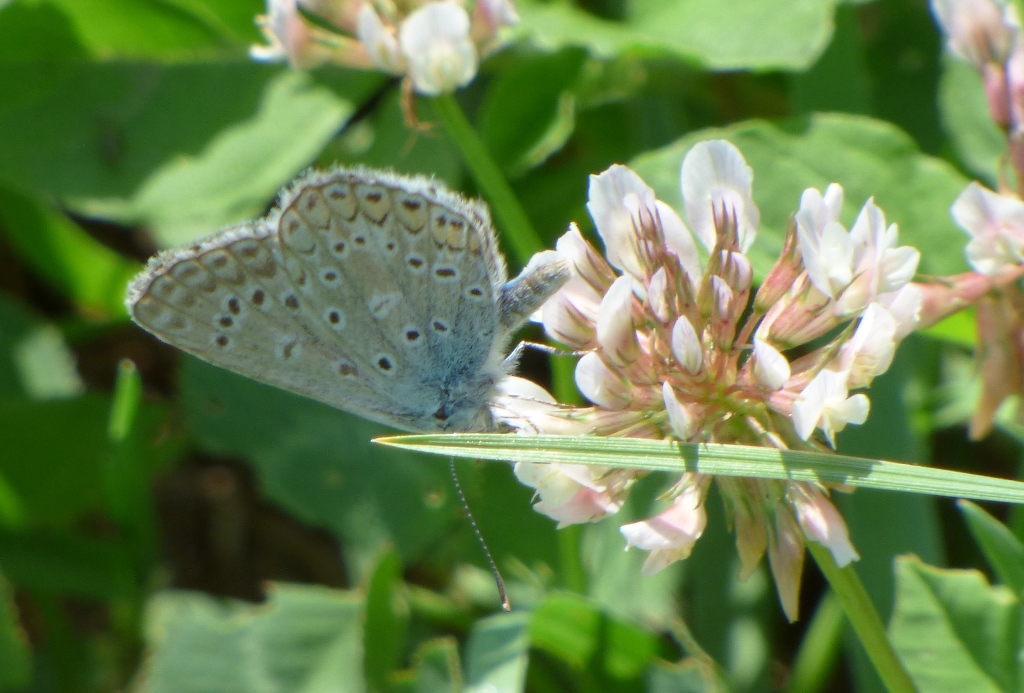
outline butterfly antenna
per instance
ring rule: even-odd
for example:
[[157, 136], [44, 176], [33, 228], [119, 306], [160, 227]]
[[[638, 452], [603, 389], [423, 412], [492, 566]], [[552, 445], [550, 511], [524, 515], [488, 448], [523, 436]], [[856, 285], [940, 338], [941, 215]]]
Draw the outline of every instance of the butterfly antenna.
[[450, 457], [450, 472], [462, 507], [476, 537], [482, 549], [495, 581], [503, 611], [511, 611], [511, 604], [508, 598], [504, 581], [471, 511], [456, 472], [455, 457]]

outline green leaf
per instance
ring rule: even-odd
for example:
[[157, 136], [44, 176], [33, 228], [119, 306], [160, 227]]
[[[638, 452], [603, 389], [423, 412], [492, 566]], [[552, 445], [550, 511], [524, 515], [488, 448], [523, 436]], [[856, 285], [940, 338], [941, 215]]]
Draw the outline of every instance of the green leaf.
[[375, 439], [380, 444], [438, 455], [518, 462], [580, 464], [677, 473], [692, 472], [705, 474], [815, 482], [983, 500], [1024, 503], [1024, 483], [919, 466], [832, 454], [779, 450], [771, 448], [715, 444], [685, 444], [668, 440], [650, 440], [580, 436], [480, 434], [438, 434], [434, 435], [406, 435]]
[[77, 207], [88, 214], [115, 218], [123, 223], [146, 223], [164, 246], [180, 245], [228, 224], [256, 216], [285, 183], [312, 161], [352, 112], [352, 107], [318, 84], [307, 74], [283, 70], [267, 84], [259, 108], [250, 119], [223, 130], [192, 157], [182, 157], [169, 162], [151, 175], [125, 204], [82, 201]]
[[1024, 594], [1024, 546], [1009, 529], [976, 504], [961, 500], [957, 504], [967, 523], [968, 528], [999, 580], [1019, 596]]
[[466, 693], [519, 693], [524, 690], [528, 661], [530, 614], [523, 612], [511, 613], [500, 613], [476, 622], [470, 632], [466, 648]]
[[1022, 647], [1020, 603], [1008, 588], [990, 586], [978, 571], [942, 570], [930, 567], [913, 558], [902, 558], [896, 564], [897, 593], [895, 609], [889, 630], [891, 640], [912, 679], [922, 693], [971, 691], [980, 693], [1018, 690], [1019, 668], [1018, 653]]
[[35, 531], [22, 533], [0, 533], [0, 567], [12, 584], [20, 588], [48, 594], [72, 595], [104, 600], [132, 597], [137, 593], [134, 559], [126, 545], [97, 539], [72, 532]]
[[837, 0], [807, 0], [803, 2], [780, 4], [771, 0], [692, 0], [686, 3], [667, 0], [633, 0], [624, 4], [624, 20], [620, 22], [600, 18], [568, 3], [532, 1], [518, 4], [524, 31], [532, 40], [545, 47], [557, 48], [569, 45], [584, 46], [598, 57], [610, 57], [626, 52], [660, 53], [699, 63], [714, 70], [757, 69], [805, 69], [813, 63], [825, 48], [832, 34], [832, 19]]
[[20, 305], [0, 296], [0, 398], [54, 399], [75, 396], [83, 393], [84, 385], [77, 372], [74, 357], [57, 328], [37, 318]]
[[84, 46], [96, 57], [106, 59], [176, 59], [221, 53], [232, 54], [237, 57], [243, 54], [244, 46], [232, 42], [233, 37], [224, 32], [224, 26], [211, 23], [209, 15], [189, 12], [185, 2], [176, 7], [174, 3], [157, 0], [45, 0], [46, 3], [60, 9], [69, 19]]
[[263, 693], [310, 693], [322, 691], [342, 691], [358, 693], [367, 689], [361, 672], [362, 600], [353, 593], [312, 586], [277, 584], [269, 591], [267, 604], [255, 605], [232, 600], [219, 600], [199, 593], [167, 592], [155, 596], [150, 605], [146, 626], [150, 655], [134, 689], [146, 693], [235, 693], [239, 691], [259, 691]]
[[797, 211], [802, 191], [813, 186], [823, 191], [830, 182], [838, 182], [845, 188], [843, 220], [849, 226], [866, 200], [873, 196], [886, 215], [887, 222], [899, 224], [899, 243], [924, 249], [918, 271], [925, 274], [948, 275], [965, 270], [963, 251], [967, 237], [949, 220], [949, 206], [970, 182], [944, 161], [922, 154], [908, 136], [888, 123], [864, 117], [832, 114], [778, 123], [751, 121], [726, 128], [694, 132], [662, 149], [642, 154], [629, 164], [655, 190], [657, 196], [683, 213], [679, 171], [685, 154], [696, 142], [724, 137], [738, 147], [754, 172], [753, 196], [761, 211], [761, 226], [749, 256], [759, 276], [763, 276], [779, 256], [790, 215]]
[[141, 267], [105, 247], [90, 236], [63, 214], [35, 197], [0, 186], [0, 222], [7, 237], [27, 264], [85, 311], [111, 317], [124, 315], [124, 286]]
[[409, 618], [407, 607], [396, 592], [402, 587], [400, 558], [393, 550], [382, 555], [369, 581], [366, 598], [366, 612], [364, 638], [364, 650], [365, 654], [364, 669], [367, 681], [371, 688], [377, 690], [386, 690], [394, 673], [399, 669], [406, 650], [406, 642]]
[[186, 419], [203, 447], [217, 454], [238, 455], [256, 465], [264, 493], [303, 521], [327, 528], [340, 537], [357, 576], [369, 573], [383, 545], [393, 543], [404, 564], [412, 564], [448, 535], [459, 511], [445, 464], [416, 464], [408, 455], [387, 453], [370, 445], [369, 439], [385, 429], [327, 406], [233, 374], [191, 358], [184, 359], [181, 372], [181, 399]]
[[583, 51], [569, 49], [552, 54], [530, 56], [510, 69], [500, 73], [489, 88], [479, 116], [480, 134], [496, 163], [504, 169], [510, 178], [515, 178], [542, 162], [563, 146], [571, 134], [574, 123], [575, 98], [570, 91], [583, 66], [586, 56]]
[[574, 595], [551, 595], [534, 609], [530, 623], [529, 632], [532, 647], [568, 664], [581, 680], [591, 682], [593, 691], [611, 688], [611, 683], [640, 678], [658, 654], [660, 649], [657, 637], [652, 633], [630, 623], [612, 618], [587, 601]]
[[459, 665], [458, 642], [453, 638], [447, 637], [427, 641], [418, 648], [414, 656], [415, 668], [415, 678], [410, 690], [419, 693], [459, 693], [462, 689], [462, 682]]
[[992, 120], [990, 114], [981, 77], [972, 65], [950, 55], [944, 55], [938, 95], [939, 112], [943, 128], [950, 140], [957, 157], [964, 167], [991, 187], [997, 185], [1000, 158], [1006, 153], [1007, 144], [1006, 136]]
[[720, 689], [714, 687], [714, 682], [707, 679], [696, 662], [688, 660], [678, 665], [671, 665], [659, 662], [648, 671], [646, 679], [646, 693], [709, 693]]
[[10, 586], [0, 572], [0, 691], [21, 690], [29, 685], [31, 674], [31, 654], [27, 639], [19, 624], [18, 612]]

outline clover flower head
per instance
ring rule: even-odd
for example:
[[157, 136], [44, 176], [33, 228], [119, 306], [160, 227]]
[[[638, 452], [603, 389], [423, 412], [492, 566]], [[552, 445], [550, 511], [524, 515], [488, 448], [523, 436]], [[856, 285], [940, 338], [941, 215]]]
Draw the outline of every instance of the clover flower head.
[[[889, 367], [897, 343], [916, 327], [923, 294], [910, 282], [920, 255], [914, 248], [898, 245], [898, 231], [870, 199], [849, 231], [842, 223], [843, 190], [837, 185], [805, 192], [779, 259], [755, 292], [753, 266], [745, 254], [755, 241], [760, 215], [752, 194], [753, 173], [735, 146], [723, 140], [694, 145], [681, 166], [685, 221], [631, 169], [617, 165], [590, 179], [588, 210], [605, 248], [604, 258], [573, 225], [555, 247], [575, 268], [574, 276], [541, 310], [541, 320], [550, 338], [583, 353], [576, 367], [576, 384], [592, 406], [580, 408], [548, 403], [521, 415], [532, 431], [655, 438], [771, 446], [783, 449], [826, 449], [846, 425], [864, 423], [870, 407], [867, 395], [857, 392]], [[841, 566], [857, 558], [844, 524], [822, 485], [716, 477], [735, 534], [745, 576], [767, 553], [785, 612], [794, 619], [805, 540], [826, 545]], [[516, 475], [538, 491], [537, 509], [564, 524], [598, 519], [615, 512], [641, 472], [618, 469], [581, 473], [566, 465], [540, 472], [519, 465]], [[651, 552], [643, 569], [648, 574], [687, 557], [707, 523], [703, 504], [711, 478], [688, 473], [662, 497], [669, 505], [653, 518], [621, 527], [628, 545]], [[525, 413], [521, 403], [508, 407]]]
[[[469, 83], [476, 74], [480, 59], [499, 47], [499, 31], [518, 22], [513, 0], [477, 0], [471, 13], [456, 0], [418, 0], [397, 4], [374, 0], [267, 0], [267, 13], [257, 19], [268, 45], [255, 46], [249, 51], [256, 60], [288, 60], [295, 68], [306, 69], [332, 64], [363, 69], [376, 69], [385, 73], [404, 77], [411, 89], [422, 95], [432, 96], [449, 93]], [[314, 15], [321, 21], [313, 23], [308, 15]]]

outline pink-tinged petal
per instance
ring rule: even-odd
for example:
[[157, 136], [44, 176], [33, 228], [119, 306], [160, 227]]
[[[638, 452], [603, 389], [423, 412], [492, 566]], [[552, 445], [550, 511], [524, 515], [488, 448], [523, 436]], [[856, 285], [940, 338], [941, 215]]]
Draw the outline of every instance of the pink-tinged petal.
[[711, 305], [710, 334], [716, 346], [720, 349], [726, 350], [731, 348], [741, 311], [745, 308], [745, 302], [736, 299], [735, 293], [725, 280], [718, 276], [711, 276]]
[[641, 280], [645, 279], [644, 260], [638, 256], [637, 231], [635, 227], [633, 209], [639, 208], [656, 209], [654, 193], [635, 172], [622, 165], [614, 165], [601, 174], [590, 176], [587, 208], [605, 245], [608, 261], [615, 267]]
[[632, 277], [625, 275], [616, 280], [605, 295], [599, 309], [596, 328], [597, 340], [609, 361], [617, 365], [627, 364], [635, 360], [639, 351], [632, 315], [634, 298]]
[[702, 480], [686, 486], [668, 509], [651, 519], [622, 526], [620, 531], [627, 541], [627, 548], [637, 547], [651, 552], [644, 564], [642, 571], [645, 576], [652, 575], [676, 561], [684, 559], [689, 556], [695, 543], [703, 533], [707, 520], [703, 500], [707, 482]]
[[714, 247], [718, 231], [718, 223], [723, 213], [726, 220], [736, 220], [740, 252], [745, 252], [753, 242], [760, 219], [759, 212], [752, 198], [752, 171], [737, 148], [724, 139], [697, 143], [687, 154], [683, 161], [681, 173], [682, 191], [686, 213], [691, 230], [708, 250]]
[[692, 288], [697, 286], [703, 271], [701, 266], [699, 254], [693, 236], [682, 220], [673, 208], [658, 199], [655, 204], [659, 215], [665, 245], [678, 259], [686, 273]]
[[499, 31], [504, 28], [519, 25], [519, 17], [513, 0], [477, 0], [473, 8], [472, 27], [473, 38], [478, 44], [489, 45], [493, 43]]
[[783, 354], [766, 342], [755, 338], [753, 352], [754, 363], [753, 370], [754, 376], [759, 385], [770, 391], [780, 390], [790, 378], [791, 372], [789, 362]]
[[1006, 266], [1020, 264], [1024, 258], [1024, 201], [1007, 195], [1001, 195], [986, 189], [977, 183], [971, 183], [952, 205], [951, 214], [955, 222], [972, 237], [967, 246], [966, 253], [968, 261], [977, 272], [992, 277]]
[[595, 521], [620, 510], [622, 502], [621, 494], [598, 481], [598, 475], [606, 474], [606, 470], [578, 465], [540, 464], [521, 462], [514, 465], [514, 473], [521, 483], [535, 488], [541, 499], [533, 505], [535, 510], [558, 521], [559, 529], [568, 525]]
[[552, 339], [573, 349], [586, 351], [597, 347], [595, 325], [598, 309], [597, 303], [587, 303], [575, 300], [564, 292], [560, 292], [545, 303], [541, 310], [541, 320], [547, 333]]
[[576, 272], [592, 289], [598, 300], [616, 278], [615, 273], [600, 254], [584, 239], [575, 223], [572, 223], [568, 231], [556, 242], [556, 249], [559, 253], [568, 258], [575, 268]]
[[367, 2], [361, 6], [357, 19], [356, 34], [367, 50], [375, 67], [381, 71], [398, 75], [404, 74], [406, 67], [406, 61], [401, 52], [394, 27], [384, 23], [371, 4]]
[[801, 484], [796, 488], [791, 489], [790, 497], [797, 519], [807, 538], [826, 547], [831, 553], [838, 567], [842, 568], [860, 557], [850, 541], [847, 527], [841, 515], [825, 494], [819, 489], [808, 484]]
[[664, 324], [668, 322], [671, 316], [670, 298], [668, 292], [668, 285], [667, 274], [664, 267], [660, 267], [651, 278], [647, 288], [647, 305], [650, 311], [658, 321]]
[[1018, 30], [1013, 20], [1000, 5], [992, 0], [932, 0], [930, 4], [933, 12], [947, 38], [947, 48], [954, 54], [980, 69], [990, 63], [1001, 64], [1005, 61], [1015, 41]]
[[470, 82], [477, 72], [478, 57], [476, 49], [469, 36], [470, 24], [469, 16], [464, 8], [452, 2], [433, 2], [421, 6], [405, 18], [401, 23], [398, 40], [401, 51], [408, 64], [409, 76], [416, 91], [427, 96], [435, 96], [452, 92]]
[[272, 62], [286, 60], [296, 69], [311, 69], [322, 65], [330, 59], [332, 53], [316, 39], [320, 31], [310, 25], [300, 14], [295, 0], [267, 0], [267, 14], [257, 17], [257, 23], [269, 45], [255, 45], [250, 48], [250, 56], [256, 60]]
[[627, 406], [630, 400], [629, 394], [629, 385], [619, 375], [608, 368], [597, 353], [591, 352], [584, 355], [577, 364], [575, 372], [575, 379], [577, 387], [586, 398], [598, 406], [615, 411], [623, 409]]
[[784, 612], [790, 622], [796, 621], [799, 614], [799, 592], [805, 548], [801, 531], [789, 509], [783, 506], [775, 506], [773, 531], [769, 531], [768, 552], [770, 566], [775, 580], [777, 592]]
[[1006, 398], [1021, 392], [1024, 379], [1021, 368], [1024, 361], [1020, 341], [1021, 317], [1006, 294], [999, 296], [987, 296], [975, 304], [978, 333], [978, 347], [976, 351], [976, 369], [980, 372], [982, 389], [970, 426], [970, 439], [979, 440], [990, 432], [998, 409]]
[[673, 434], [684, 442], [692, 439], [695, 433], [693, 419], [684, 406], [678, 399], [673, 387], [666, 381], [663, 385], [663, 398], [665, 409]]
[[693, 326], [685, 316], [680, 316], [674, 324], [672, 334], [672, 351], [679, 365], [692, 375], [699, 373], [703, 366], [703, 348], [700, 340]]

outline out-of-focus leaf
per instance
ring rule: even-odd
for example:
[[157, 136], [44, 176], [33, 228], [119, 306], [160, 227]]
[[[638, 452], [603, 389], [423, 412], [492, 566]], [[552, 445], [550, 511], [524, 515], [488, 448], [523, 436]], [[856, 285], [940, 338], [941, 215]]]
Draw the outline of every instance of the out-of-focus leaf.
[[368, 441], [385, 429], [316, 402], [237, 376], [193, 359], [183, 361], [181, 387], [186, 418], [202, 445], [212, 452], [242, 456], [257, 466], [265, 493], [302, 520], [330, 529], [343, 539], [356, 576], [365, 574], [385, 544], [393, 543], [404, 563], [410, 564], [437, 545], [458, 519], [458, 509], [446, 466], [405, 454], [386, 453]]
[[625, 52], [662, 53], [700, 63], [714, 70], [747, 69], [802, 69], [808, 67], [825, 48], [832, 32], [832, 19], [837, 0], [809, 0], [780, 4], [771, 0], [693, 0], [687, 3], [668, 0], [635, 0], [625, 3], [624, 21], [612, 21], [600, 18], [570, 4], [532, 0], [518, 4], [524, 30], [532, 40], [545, 47], [584, 46], [597, 56], [608, 57]]
[[466, 648], [466, 693], [519, 693], [524, 690], [528, 661], [530, 613], [522, 612], [500, 613], [476, 622], [470, 632]]
[[989, 187], [994, 187], [998, 180], [999, 159], [1006, 153], [1006, 136], [991, 119], [982, 79], [973, 66], [959, 59], [945, 54], [942, 63], [942, 73], [939, 85], [938, 101], [941, 123], [952, 144], [957, 156], [966, 169], [983, 180]]
[[960, 500], [958, 505], [974, 538], [999, 580], [1018, 595], [1024, 594], [1024, 546], [1009, 529], [977, 505], [968, 501]]
[[19, 588], [43, 593], [79, 596], [103, 600], [130, 597], [136, 592], [133, 558], [127, 545], [114, 543], [67, 532], [34, 531], [23, 533], [0, 533], [0, 566], [12, 584]]
[[714, 682], [707, 680], [696, 663], [691, 660], [687, 661], [679, 665], [670, 665], [658, 662], [648, 670], [646, 680], [646, 693], [710, 693], [719, 689], [714, 687]]
[[137, 264], [124, 258], [96, 241], [59, 211], [31, 196], [0, 186], [0, 228], [17, 250], [26, 263], [85, 311], [111, 317], [124, 315], [124, 288], [130, 279], [140, 268]]
[[564, 145], [571, 133], [574, 120], [574, 97], [569, 91], [577, 78], [586, 58], [585, 51], [569, 49], [554, 54], [531, 56], [511, 69], [501, 73], [490, 87], [480, 113], [480, 134], [496, 162], [514, 178], [540, 163]]
[[568, 663], [576, 672], [586, 671], [588, 676], [597, 681], [613, 680], [618, 681], [633, 679], [641, 676], [659, 651], [659, 643], [655, 635], [636, 626], [609, 617], [581, 598], [567, 594], [552, 596], [536, 607], [531, 618], [529, 632], [532, 646]]
[[[125, 204], [96, 202], [80, 204], [83, 211], [125, 222], [146, 223], [164, 247], [178, 245], [210, 233], [225, 225], [257, 215], [280, 188], [315, 157], [351, 112], [351, 106], [317, 84], [306, 74], [295, 72], [281, 72], [268, 83], [258, 110], [250, 119], [223, 130], [193, 157], [182, 157], [155, 171]], [[176, 105], [183, 110], [188, 104], [183, 101]]]
[[259, 605], [219, 600], [198, 593], [166, 592], [152, 599], [145, 624], [150, 654], [134, 688], [141, 693], [234, 693], [241, 691], [259, 691], [263, 693], [311, 693], [323, 691], [361, 692], [367, 689], [362, 674], [362, 599], [353, 593], [312, 586], [277, 584], [269, 591], [267, 604]]
[[0, 296], [0, 400], [7, 398], [50, 399], [76, 396], [83, 392], [84, 386], [77, 372], [73, 355], [56, 327], [37, 319], [21, 306]]
[[216, 16], [208, 12], [192, 12], [187, 3], [156, 0], [43, 0], [47, 4], [56, 7], [66, 14], [84, 46], [96, 57], [106, 59], [179, 59], [220, 52], [241, 56], [245, 47], [237, 42], [237, 38], [230, 35], [222, 23], [213, 21]]
[[968, 691], [981, 693], [1019, 690], [1020, 664], [1018, 656], [1022, 643], [1020, 603], [1007, 587], [990, 587], [984, 577], [976, 571], [944, 570], [929, 567], [915, 558], [900, 558], [896, 565], [897, 594], [893, 617], [889, 628], [890, 640], [915, 684], [922, 693]]
[[365, 656], [364, 668], [367, 681], [371, 687], [377, 690], [387, 690], [392, 676], [399, 668], [405, 653], [409, 617], [408, 608], [397, 592], [401, 586], [401, 565], [399, 557], [395, 552], [390, 551], [382, 555], [369, 581], [366, 595], [365, 642], [364, 650]]
[[725, 128], [692, 133], [666, 148], [641, 155], [630, 164], [656, 192], [658, 197], [683, 212], [679, 172], [684, 155], [698, 141], [725, 138], [737, 146], [754, 172], [753, 195], [761, 213], [761, 227], [749, 255], [759, 276], [763, 276], [779, 256], [789, 218], [799, 207], [800, 197], [804, 189], [814, 187], [823, 191], [830, 182], [842, 183], [845, 191], [842, 220], [849, 228], [865, 201], [872, 196], [885, 213], [887, 223], [899, 224], [899, 244], [915, 246], [923, 250], [918, 272], [944, 276], [964, 271], [965, 235], [950, 221], [948, 208], [969, 182], [944, 161], [922, 154], [906, 135], [888, 123], [863, 117], [829, 113], [781, 123], [753, 121]]
[[27, 640], [20, 627], [17, 610], [13, 600], [13, 594], [2, 573], [0, 573], [0, 691], [21, 690], [28, 686], [31, 674], [31, 654]]
[[432, 640], [425, 643], [418, 648], [414, 656], [415, 668], [415, 678], [409, 689], [418, 693], [457, 693], [462, 690], [462, 681], [459, 666], [458, 643], [451, 637]]

